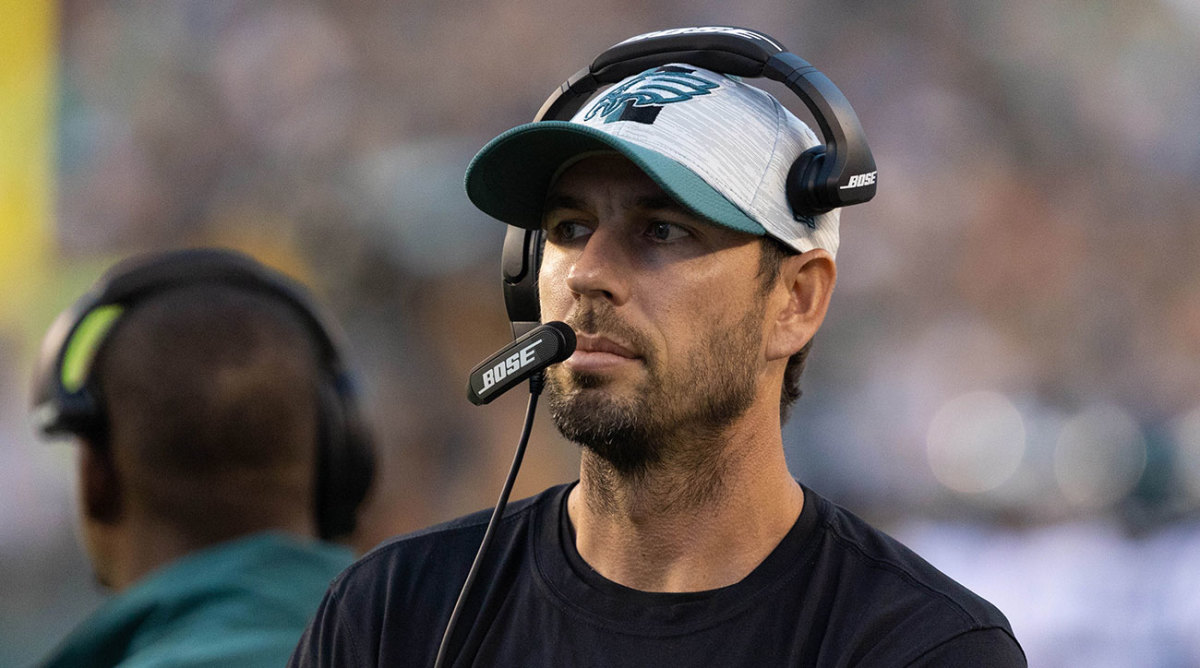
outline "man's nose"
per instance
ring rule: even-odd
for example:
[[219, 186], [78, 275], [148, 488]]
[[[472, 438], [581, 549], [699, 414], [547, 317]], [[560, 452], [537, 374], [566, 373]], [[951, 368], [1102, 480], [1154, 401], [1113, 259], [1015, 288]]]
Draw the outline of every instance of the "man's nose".
[[605, 299], [619, 306], [629, 298], [629, 280], [632, 273], [631, 254], [627, 244], [617, 230], [600, 226], [588, 239], [570, 267], [567, 278], [567, 285], [574, 296]]

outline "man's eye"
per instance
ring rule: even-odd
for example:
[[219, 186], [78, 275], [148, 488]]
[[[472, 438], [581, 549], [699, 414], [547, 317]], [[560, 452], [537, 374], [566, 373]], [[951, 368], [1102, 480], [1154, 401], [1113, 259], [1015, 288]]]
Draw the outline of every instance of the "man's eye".
[[548, 237], [553, 241], [559, 243], [563, 243], [575, 240], [585, 236], [591, 232], [586, 226], [579, 223], [570, 221], [564, 221], [551, 226], [548, 232]]
[[673, 241], [690, 234], [686, 229], [676, 224], [659, 221], [651, 223], [647, 228], [646, 235], [656, 242], [662, 242]]

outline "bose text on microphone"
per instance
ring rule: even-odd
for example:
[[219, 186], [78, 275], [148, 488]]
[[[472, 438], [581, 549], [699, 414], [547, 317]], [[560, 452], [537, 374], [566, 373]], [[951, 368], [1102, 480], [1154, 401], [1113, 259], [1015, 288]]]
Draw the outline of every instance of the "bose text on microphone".
[[576, 345], [575, 332], [565, 323], [555, 321], [539, 326], [517, 339], [471, 370], [468, 385], [468, 399], [475, 405], [486, 404], [537, 372], [552, 364], [563, 361], [573, 353]]

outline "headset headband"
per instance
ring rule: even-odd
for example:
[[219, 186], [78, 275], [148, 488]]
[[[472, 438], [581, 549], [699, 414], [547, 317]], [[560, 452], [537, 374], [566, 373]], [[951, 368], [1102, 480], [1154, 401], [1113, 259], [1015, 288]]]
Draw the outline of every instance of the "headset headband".
[[810, 209], [818, 213], [868, 201], [876, 192], [875, 182], [850, 185], [853, 176], [876, 172], [875, 162], [856, 114], [845, 97], [830, 79], [804, 60], [785, 50], [777, 41], [763, 33], [749, 29], [725, 26], [704, 26], [659, 31], [636, 36], [611, 47], [561, 85], [546, 101], [535, 117], [534, 121], [570, 118], [600, 86], [614, 84], [641, 71], [675, 62], [683, 62], [728, 75], [750, 78], [767, 78], [784, 84], [804, 102], [819, 126], [825, 145], [825, 156], [812, 180]]
[[[39, 429], [44, 433], [85, 432], [92, 428], [99, 412], [89, 378], [96, 350], [109, 333], [108, 328], [120, 317], [116, 311], [109, 311], [101, 324], [89, 330], [106, 306], [127, 308], [152, 295], [180, 287], [217, 283], [282, 299], [301, 318], [317, 344], [322, 368], [327, 370], [340, 391], [346, 391], [350, 382], [339, 353], [341, 332], [298, 287], [281, 274], [267, 270], [247, 256], [223, 249], [189, 249], [169, 252], [148, 258], [140, 257], [121, 262], [106, 273], [93, 289], [60, 315], [47, 335], [35, 379], [34, 400]], [[87, 352], [74, 355], [84, 337], [92, 337]]]

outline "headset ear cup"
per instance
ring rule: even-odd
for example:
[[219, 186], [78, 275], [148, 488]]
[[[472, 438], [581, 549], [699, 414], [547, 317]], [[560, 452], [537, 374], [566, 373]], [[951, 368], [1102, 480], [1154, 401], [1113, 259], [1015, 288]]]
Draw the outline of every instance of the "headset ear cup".
[[540, 324], [540, 306], [537, 280], [543, 251], [543, 232], [539, 229], [525, 229], [510, 226], [506, 234], [502, 254], [502, 286], [507, 312], [515, 339]]
[[319, 537], [330, 540], [351, 534], [356, 529], [358, 508], [366, 497], [374, 478], [375, 468], [373, 443], [350, 398], [326, 383], [319, 391], [318, 437], [314, 495], [316, 519]]
[[58, 428], [97, 442], [107, 442], [107, 414], [103, 407], [103, 403], [96, 395], [96, 389], [99, 384], [97, 379], [91, 378], [88, 386], [73, 394], [64, 394], [58, 398], [58, 412], [56, 420]]
[[798, 156], [789, 171], [786, 184], [788, 202], [792, 209], [794, 218], [798, 220], [830, 211], [833, 207], [824, 204], [820, 195], [819, 183], [827, 155], [825, 146], [819, 145], [808, 149]]

